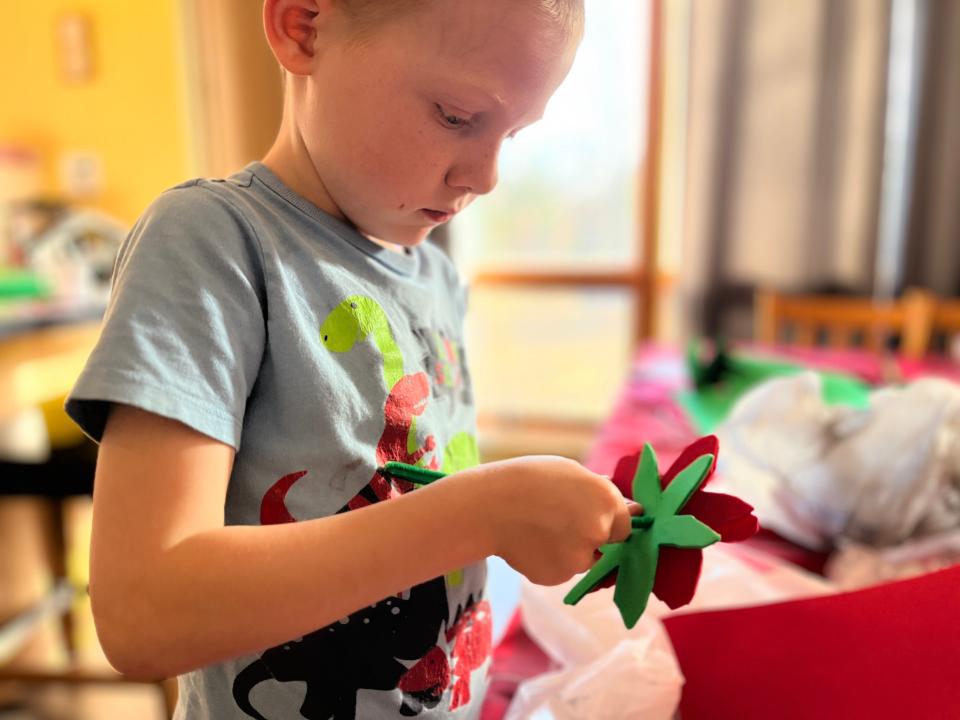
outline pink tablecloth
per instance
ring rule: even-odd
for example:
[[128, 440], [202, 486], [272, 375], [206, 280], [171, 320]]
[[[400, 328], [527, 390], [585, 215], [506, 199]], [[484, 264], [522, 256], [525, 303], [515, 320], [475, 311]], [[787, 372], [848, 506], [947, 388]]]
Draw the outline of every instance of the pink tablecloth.
[[[647, 441], [654, 447], [662, 464], [669, 464], [697, 435], [674, 399], [678, 390], [688, 387], [690, 381], [682, 354], [675, 348], [651, 344], [641, 347], [636, 354], [628, 377], [609, 417], [584, 463], [596, 472], [611, 474], [620, 457], [637, 451]], [[887, 360], [865, 352], [790, 348], [764, 348], [752, 346], [749, 352], [802, 362], [812, 368], [847, 372], [874, 384], [890, 377], [892, 369], [903, 381], [931, 375], [960, 381], [960, 367], [944, 359], [935, 358], [921, 361]], [[523, 630], [517, 615], [495, 651], [491, 672], [491, 690], [485, 703], [482, 720], [501, 720], [519, 683], [550, 669], [550, 661]], [[756, 547], [816, 572], [821, 571], [827, 556], [804, 550], [767, 531], [762, 531], [751, 543]], [[945, 608], [935, 600], [960, 580], [959, 570], [932, 583], [921, 584], [933, 607]], [[943, 618], [935, 613], [918, 627], [918, 642], [929, 643], [938, 634]], [[906, 603], [913, 586], [908, 583], [889, 595], [885, 589], [867, 598], [876, 598], [881, 607], [886, 601]], [[700, 698], [695, 696], [702, 684], [704, 693], [712, 692], [705, 684], [688, 683], [684, 698], [684, 708], [699, 707]], [[805, 604], [798, 609], [800, 614], [823, 612], [833, 618], [832, 609], [815, 604], [810, 612]], [[688, 651], [689, 643], [688, 624], [680, 624], [685, 652], [691, 659], [697, 655]], [[842, 601], [838, 606], [846, 610], [848, 603]], [[954, 651], [953, 663], [960, 662]]]

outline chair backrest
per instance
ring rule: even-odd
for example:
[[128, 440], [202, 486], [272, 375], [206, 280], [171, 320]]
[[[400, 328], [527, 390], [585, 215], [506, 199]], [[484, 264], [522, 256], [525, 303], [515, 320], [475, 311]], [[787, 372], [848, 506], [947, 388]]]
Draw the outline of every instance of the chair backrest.
[[930, 294], [920, 290], [911, 290], [897, 301], [881, 302], [866, 298], [853, 298], [832, 296], [788, 295], [762, 289], [757, 294], [755, 301], [755, 335], [757, 340], [768, 344], [787, 343], [808, 346], [818, 345], [823, 338], [830, 347], [843, 348], [862, 346], [877, 352], [883, 352], [891, 335], [900, 338], [900, 352], [907, 357], [921, 358], [928, 350], [934, 313], [935, 302]]
[[948, 300], [941, 300], [936, 303], [933, 314], [931, 330], [933, 334], [951, 336], [960, 334], [960, 299], [956, 298]]

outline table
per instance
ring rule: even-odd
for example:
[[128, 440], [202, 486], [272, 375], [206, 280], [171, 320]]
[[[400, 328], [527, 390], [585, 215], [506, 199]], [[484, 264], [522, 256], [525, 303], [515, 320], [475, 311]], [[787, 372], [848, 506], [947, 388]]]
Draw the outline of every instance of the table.
[[25, 330], [0, 338], [0, 420], [66, 395], [79, 375], [99, 336], [100, 322], [88, 321], [75, 324], [50, 326], [34, 330]]
[[[662, 464], [669, 464], [697, 435], [674, 399], [675, 392], [690, 385], [680, 349], [648, 343], [637, 350], [628, 376], [584, 463], [598, 473], [611, 474], [619, 457], [638, 451], [644, 442], [652, 443]], [[874, 384], [889, 376], [892, 367], [904, 381], [931, 374], [960, 381], [960, 367], [943, 358], [913, 360], [883, 358], [864, 352], [752, 346], [752, 351], [801, 362], [813, 368], [848, 372]], [[551, 661], [524, 632], [518, 612], [494, 652], [490, 689], [483, 709], [482, 720], [501, 720], [520, 682], [552, 669]], [[951, 570], [879, 588], [863, 602], [873, 603], [867, 608], [906, 612], [912, 602], [922, 599], [931, 609], [911, 631], [920, 644], [939, 637], [956, 636], [955, 624], [936, 612], [948, 591], [960, 601], [960, 567]], [[674, 624], [671, 634], [689, 684], [683, 707], [693, 717], [713, 717], [701, 712], [703, 696], [696, 691], [709, 685], [709, 692], [718, 692], [716, 683], [708, 685], [717, 674], [697, 663], [690, 649], [698, 631], [690, 628], [703, 617], [709, 625], [709, 612], [685, 616], [694, 620]], [[799, 548], [770, 533], [763, 532], [752, 544], [759, 548], [812, 570], [822, 569], [825, 557]], [[845, 592], [813, 608], [822, 615], [824, 626], [836, 623], [834, 638], [849, 638], [849, 614], [860, 596], [849, 597]], [[930, 692], [917, 706], [924, 718], [922, 706], [944, 712], [943, 698]], [[773, 617], [767, 624], [794, 617], [794, 608], [771, 605]], [[857, 635], [858, 641], [866, 640], [860, 661], [870, 663], [870, 638]], [[871, 616], [878, 623], [889, 622], [897, 616], [874, 612]], [[718, 665], [739, 659], [735, 653], [718, 660]], [[920, 656], [916, 668], [924, 668], [929, 656]], [[952, 664], [960, 666], [960, 658], [952, 657]], [[800, 607], [800, 614], [809, 612], [807, 605]], [[729, 624], [737, 623], [736, 616], [730, 616]]]

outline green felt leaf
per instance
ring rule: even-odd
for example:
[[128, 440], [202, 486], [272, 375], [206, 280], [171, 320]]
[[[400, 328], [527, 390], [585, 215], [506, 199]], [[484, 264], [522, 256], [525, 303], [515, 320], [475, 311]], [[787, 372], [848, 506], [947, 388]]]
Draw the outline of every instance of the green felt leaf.
[[633, 499], [642, 505], [645, 515], [656, 515], [661, 499], [661, 486], [656, 454], [650, 444], [645, 444], [638, 465], [633, 482]]
[[565, 597], [563, 603], [572, 605], [576, 604], [608, 575], [620, 566], [625, 550], [625, 543], [603, 545], [600, 549], [602, 556]]
[[[687, 354], [687, 365], [694, 381], [694, 389], [678, 391], [676, 400], [699, 433], [706, 434], [713, 432], [725, 419], [742, 396], [758, 384], [773, 378], [791, 376], [810, 368], [802, 363], [737, 354], [727, 354], [726, 369], [720, 381], [704, 384], [706, 371], [699, 359], [699, 354], [695, 345], [691, 345]], [[828, 405], [842, 405], [861, 409], [869, 406], [870, 386], [855, 376], [840, 372], [820, 372], [822, 383], [822, 399]]]
[[640, 531], [633, 534], [622, 544], [628, 547], [622, 558], [614, 594], [614, 600], [628, 629], [633, 627], [645, 611], [654, 584], [659, 551], [654, 533], [647, 531]]
[[685, 548], [703, 548], [720, 540], [719, 534], [693, 516], [676, 514], [703, 483], [715, 458], [710, 454], [699, 457], [683, 470], [662, 491], [656, 456], [649, 443], [643, 449], [633, 481], [633, 497], [644, 506], [645, 514], [631, 519], [632, 533], [623, 543], [606, 545], [601, 548], [602, 556], [565, 597], [564, 602], [573, 606], [614, 571], [618, 572], [614, 594], [614, 600], [627, 628], [633, 628], [646, 609], [654, 584], [661, 545]]
[[683, 548], [703, 548], [713, 544], [721, 539], [720, 535], [707, 525], [691, 515], [679, 515], [671, 517], [658, 519], [655, 524], [653, 530], [657, 544]]
[[658, 517], [668, 517], [679, 512], [693, 494], [703, 482], [714, 460], [713, 454], [707, 454], [699, 457], [691, 463], [673, 479], [663, 492], [659, 508], [653, 513]]
[[700, 343], [696, 341], [691, 341], [687, 346], [685, 356], [686, 365], [691, 375], [695, 387], [699, 387], [703, 384], [706, 373], [705, 366], [700, 360]]
[[870, 406], [871, 390], [870, 386], [857, 378], [841, 374], [828, 372], [821, 374], [821, 392], [824, 403], [831, 406], [845, 406], [857, 409], [865, 409]]
[[52, 293], [48, 283], [39, 274], [14, 268], [0, 266], [0, 300], [45, 297]]
[[403, 463], [391, 461], [386, 463], [382, 469], [387, 475], [401, 479], [420, 485], [425, 485], [433, 482], [446, 476], [444, 472], [435, 471]]

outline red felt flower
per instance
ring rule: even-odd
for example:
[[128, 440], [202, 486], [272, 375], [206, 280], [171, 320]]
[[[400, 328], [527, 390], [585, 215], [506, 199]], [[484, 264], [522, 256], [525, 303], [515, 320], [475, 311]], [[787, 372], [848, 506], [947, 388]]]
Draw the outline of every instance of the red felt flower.
[[[703, 482], [682, 508], [680, 514], [692, 515], [719, 534], [722, 542], [734, 542], [746, 540], [758, 531], [758, 522], [750, 505], [733, 496], [703, 490], [712, 477], [719, 451], [718, 439], [711, 435], [699, 439], [685, 449], [661, 478], [661, 487], [665, 488], [684, 468], [703, 455], [713, 455], [714, 460]], [[664, 546], [660, 549], [653, 589], [653, 593], [673, 610], [687, 604], [692, 600], [701, 572], [703, 553], [701, 549], [680, 548]], [[632, 499], [632, 485], [642, 453], [638, 452], [620, 459], [611, 478], [623, 495]], [[617, 572], [612, 572], [598, 587], [610, 587], [616, 582]]]

